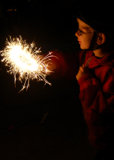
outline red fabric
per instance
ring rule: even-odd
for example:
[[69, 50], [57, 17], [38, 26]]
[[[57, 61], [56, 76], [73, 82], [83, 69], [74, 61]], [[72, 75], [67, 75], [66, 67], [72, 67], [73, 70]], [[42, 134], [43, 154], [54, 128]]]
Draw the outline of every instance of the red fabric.
[[85, 75], [81, 78], [78, 81], [80, 88], [80, 93], [79, 98], [80, 98], [83, 109], [84, 116], [88, 127], [88, 131], [90, 143], [95, 147], [99, 149], [103, 149], [104, 148], [113, 145], [110, 143], [114, 143], [114, 131], [113, 133], [114, 127], [114, 69], [113, 64], [114, 66], [114, 61], [113, 57], [114, 53], [108, 54], [102, 58], [99, 59], [95, 57], [91, 51], [86, 51], [88, 52], [81, 52], [80, 55], [80, 62], [83, 55], [84, 54], [86, 54], [84, 63], [85, 65], [88, 61], [90, 57], [92, 57], [90, 62], [88, 64], [88, 68], [90, 69], [90, 73], [89, 73]]

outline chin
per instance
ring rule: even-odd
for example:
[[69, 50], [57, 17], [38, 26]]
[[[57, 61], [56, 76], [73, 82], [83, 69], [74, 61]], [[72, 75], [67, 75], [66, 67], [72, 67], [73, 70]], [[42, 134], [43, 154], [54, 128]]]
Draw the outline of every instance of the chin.
[[84, 47], [80, 46], [80, 49], [83, 50], [89, 50], [91, 48], [87, 47]]
[[82, 47], [79, 48], [82, 50], [86, 50], [86, 48]]

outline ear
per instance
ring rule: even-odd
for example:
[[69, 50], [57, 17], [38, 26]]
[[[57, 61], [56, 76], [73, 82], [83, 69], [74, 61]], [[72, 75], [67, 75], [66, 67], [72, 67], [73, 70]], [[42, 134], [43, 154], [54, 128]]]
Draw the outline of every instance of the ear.
[[105, 43], [106, 41], [106, 35], [103, 33], [98, 33], [96, 43], [99, 45], [101, 45]]

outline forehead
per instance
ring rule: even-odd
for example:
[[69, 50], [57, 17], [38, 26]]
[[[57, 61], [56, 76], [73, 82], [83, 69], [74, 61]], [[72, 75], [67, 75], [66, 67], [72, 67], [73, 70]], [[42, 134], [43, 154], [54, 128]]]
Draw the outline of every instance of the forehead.
[[87, 24], [83, 21], [81, 19], [77, 18], [77, 22], [79, 26], [79, 28], [86, 30], [94, 30], [91, 26]]

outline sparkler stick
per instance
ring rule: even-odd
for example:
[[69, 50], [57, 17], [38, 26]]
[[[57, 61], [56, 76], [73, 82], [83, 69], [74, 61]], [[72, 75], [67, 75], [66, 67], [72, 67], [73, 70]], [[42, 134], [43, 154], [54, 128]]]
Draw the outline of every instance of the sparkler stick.
[[6, 39], [6, 44], [5, 48], [1, 51], [2, 60], [0, 61], [4, 62], [5, 66], [9, 68], [8, 69], [7, 72], [14, 75], [14, 83], [16, 86], [16, 81], [18, 80], [22, 83], [23, 83], [22, 89], [20, 91], [24, 90], [25, 88], [26, 90], [29, 88], [30, 84], [30, 80], [36, 79], [36, 80], [40, 81], [44, 81], [45, 85], [46, 84], [52, 85], [51, 84], [46, 78], [48, 74], [49, 75], [52, 70], [49, 69], [49, 64], [51, 59], [54, 55], [50, 52], [45, 56], [41, 55], [41, 49], [36, 47], [35, 44], [36, 43], [26, 44], [28, 43], [24, 40], [23, 40], [21, 36], [14, 38], [9, 37], [9, 39]]

